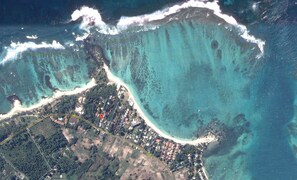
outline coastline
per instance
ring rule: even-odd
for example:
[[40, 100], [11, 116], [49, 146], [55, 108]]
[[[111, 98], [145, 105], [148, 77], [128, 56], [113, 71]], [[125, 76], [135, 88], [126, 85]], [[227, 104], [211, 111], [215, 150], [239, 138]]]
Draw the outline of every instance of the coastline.
[[[132, 92], [129, 86], [124, 83], [121, 79], [117, 77], [113, 74], [112, 73], [106, 64], [104, 64], [103, 68], [106, 72], [109, 83], [113, 83], [119, 85], [120, 85], [126, 88], [130, 97], [134, 103], [133, 107], [136, 109], [140, 117], [143, 118], [146, 124], [162, 137], [180, 144], [199, 145], [197, 144], [209, 143], [217, 141], [217, 139], [214, 134], [209, 134], [205, 136], [197, 138], [198, 139], [183, 139], [174, 137], [161, 130], [146, 116], [137, 102], [135, 98], [131, 92]], [[29, 107], [23, 107], [21, 102], [18, 99], [14, 100], [13, 107], [8, 113], [4, 114], [0, 114], [0, 121], [6, 119], [10, 118], [21, 113], [29, 112], [51, 103], [60, 98], [63, 96], [68, 96], [82, 93], [97, 85], [95, 80], [96, 79], [92, 78], [91, 81], [84, 86], [83, 87], [75, 88], [74, 90], [66, 91], [56, 91], [52, 97], [42, 99], [37, 103]]]
[[196, 145], [204, 143], [210, 143], [218, 140], [217, 139], [213, 134], [208, 134], [207, 136], [196, 138], [198, 139], [182, 139], [174, 137], [161, 130], [152, 122], [149, 119], [142, 110], [137, 102], [135, 98], [131, 92], [131, 90], [121, 79], [117, 77], [113, 74], [112, 73], [106, 64], [104, 64], [103, 68], [105, 71], [106, 72], [109, 83], [113, 83], [119, 85], [120, 85], [126, 88], [130, 97], [134, 103], [133, 107], [136, 109], [141, 118], [143, 118], [147, 125], [150, 127], [162, 137], [173, 141], [177, 143], [182, 144]]
[[37, 103], [29, 107], [22, 107], [21, 102], [17, 100], [14, 101], [13, 106], [13, 107], [8, 113], [4, 114], [0, 114], [0, 120], [3, 120], [11, 117], [16, 115], [20, 113], [28, 112], [41, 107], [50, 103], [62, 97], [63, 96], [68, 96], [78, 94], [88, 90], [89, 89], [95, 86], [96, 86], [96, 82], [94, 78], [92, 78], [90, 82], [85, 85], [85, 86], [73, 89], [74, 90], [66, 91], [56, 91], [52, 97], [42, 99]]
[[[213, 14], [220, 18], [227, 23], [231, 25], [237, 29], [240, 37], [244, 39], [248, 42], [256, 44], [261, 52], [258, 56], [258, 59], [264, 55], [264, 49], [265, 43], [262, 39], [256, 38], [253, 34], [252, 36], [246, 26], [239, 23], [237, 21], [233, 16], [229, 15], [223, 13], [219, 5], [219, 0], [209, 1], [193, 0], [189, 0], [184, 2], [176, 4], [172, 6], [153, 12], [153, 13], [136, 16], [129, 17], [123, 16], [119, 19], [116, 25], [113, 25], [105, 23], [102, 18], [100, 12], [96, 9], [84, 6], [74, 11], [71, 16], [71, 21], [76, 21], [80, 18], [82, 18], [82, 21], [80, 25], [80, 29], [84, 30], [88, 35], [90, 32], [90, 28], [94, 26], [98, 27], [97, 32], [102, 34], [113, 35], [119, 34], [123, 32], [132, 26], [145, 26], [144, 31], [145, 29], [149, 30], [158, 28], [158, 26], [151, 25], [150, 22], [161, 20], [170, 15], [181, 12], [181, 10], [193, 7], [207, 9], [213, 12]], [[85, 35], [77, 40], [85, 39]]]

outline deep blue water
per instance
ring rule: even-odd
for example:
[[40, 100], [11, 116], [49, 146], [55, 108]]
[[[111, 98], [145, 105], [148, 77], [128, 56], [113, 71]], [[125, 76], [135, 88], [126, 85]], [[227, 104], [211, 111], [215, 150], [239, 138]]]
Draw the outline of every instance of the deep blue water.
[[115, 21], [124, 15], [127, 16], [132, 16], [152, 12], [157, 10], [166, 5], [182, 1], [183, 0], [62, 0], [64, 1], [58, 0], [43, 1], [37, 0], [1, 0], [0, 5], [0, 24], [13, 24], [11, 25], [20, 24], [59, 24], [64, 22], [70, 17], [69, 15], [75, 10], [82, 6], [86, 6], [93, 7], [100, 10], [102, 16], [105, 21], [111, 22]]
[[296, 35], [297, 25], [284, 24], [282, 25], [277, 25], [264, 28], [266, 33], [265, 35], [267, 45], [266, 48], [266, 62], [262, 72], [260, 74], [258, 80], [255, 84], [259, 103], [259, 107], [262, 119], [255, 129], [256, 133], [256, 138], [254, 145], [251, 149], [251, 153], [250, 166], [254, 179], [285, 179], [296, 179], [297, 175], [297, 163], [293, 152], [288, 143], [289, 136], [286, 125], [294, 118], [294, 101], [296, 97], [296, 89], [295, 80], [292, 76], [296, 70], [294, 69], [296, 62], [297, 49], [295, 44], [296, 40]]
[[[176, 136], [187, 137], [192, 137], [200, 127], [204, 127], [213, 117], [218, 117], [221, 123], [229, 127], [230, 133], [234, 136], [223, 150], [213, 154], [206, 159], [206, 167], [212, 179], [297, 179], [297, 167], [296, 154], [292, 147], [297, 144], [297, 136], [289, 133], [287, 125], [291, 123], [297, 124], [296, 115], [297, 99], [296, 71], [297, 63], [297, 27], [295, 23], [297, 15], [296, 0], [268, 2], [260, 2], [248, 0], [221, 0], [220, 5], [225, 12], [233, 15], [241, 22], [246, 24], [254, 35], [266, 41], [264, 58], [256, 59], [251, 44], [241, 43], [234, 43], [231, 35], [222, 28], [217, 27], [212, 23], [201, 24], [191, 20], [177, 21], [173, 23], [169, 23], [154, 31], [109, 37], [104, 35], [99, 36], [105, 40], [101, 45], [105, 49], [112, 64], [111, 68], [115, 74], [121, 78], [134, 89], [134, 94], [145, 111], [160, 128]], [[100, 10], [102, 16], [105, 21], [114, 23], [121, 15], [132, 16], [152, 12], [180, 0], [130, 0], [66, 1], [2, 0], [0, 6], [0, 52], [4, 51], [3, 47], [9, 45], [11, 41], [18, 42], [30, 41], [24, 36], [36, 34], [40, 37], [35, 42], [58, 40], [61, 44], [73, 43], [74, 39], [71, 32], [77, 33], [77, 25], [65, 24], [73, 10], [83, 5], [95, 7]], [[88, 76], [92, 63], [86, 61], [85, 55], [78, 42], [74, 47], [81, 51], [74, 51], [73, 47], [67, 46], [66, 50], [47, 50], [29, 51], [15, 61], [0, 67], [0, 100], [0, 112], [7, 112], [11, 107], [5, 97], [15, 93], [23, 100], [25, 105], [30, 105], [41, 99], [43, 95], [50, 96], [53, 92], [45, 84], [44, 75], [50, 75], [52, 83], [59, 89], [71, 89], [84, 84], [91, 78]], [[232, 119], [239, 113], [244, 113], [250, 126], [245, 127]], [[219, 43], [219, 49], [211, 50], [210, 45], [215, 38]], [[258, 3], [258, 10], [254, 12], [252, 8], [254, 3]]]

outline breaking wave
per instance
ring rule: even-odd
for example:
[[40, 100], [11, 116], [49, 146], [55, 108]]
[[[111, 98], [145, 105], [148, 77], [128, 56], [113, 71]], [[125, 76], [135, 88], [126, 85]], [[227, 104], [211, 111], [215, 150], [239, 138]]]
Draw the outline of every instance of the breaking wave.
[[23, 43], [17, 42], [18, 43], [12, 42], [11, 43], [9, 47], [4, 47], [4, 52], [0, 55], [0, 59], [2, 59], [0, 62], [1, 66], [2, 65], [8, 62], [16, 59], [24, 52], [28, 50], [33, 50], [46, 48], [55, 49], [65, 49], [65, 47], [58, 42], [54, 40], [50, 43], [43, 42], [39, 44], [37, 44], [33, 42], [27, 42]]
[[85, 6], [78, 9], [73, 12], [71, 16], [72, 21], [82, 20], [80, 27], [83, 31], [84, 30], [89, 33], [91, 28], [95, 26], [98, 32], [104, 34], [116, 35], [126, 30], [132, 26], [143, 26], [144, 30], [155, 29], [156, 27], [148, 24], [151, 22], [163, 19], [170, 15], [175, 14], [185, 9], [193, 7], [199, 8], [203, 8], [211, 10], [218, 17], [222, 19], [227, 23], [235, 27], [238, 31], [240, 36], [249, 42], [257, 44], [257, 45], [261, 52], [260, 56], [264, 55], [264, 47], [265, 43], [263, 40], [259, 39], [254, 36], [249, 34], [249, 32], [245, 26], [238, 23], [234, 17], [222, 13], [219, 5], [217, 0], [213, 2], [208, 2], [201, 0], [190, 0], [183, 3], [171, 6], [155, 12], [154, 13], [137, 16], [131, 17], [121, 17], [116, 25], [111, 25], [107, 24], [103, 21], [101, 16], [98, 10]]
[[27, 39], [38, 39], [38, 36], [36, 35], [32, 35], [30, 36], [26, 36]]

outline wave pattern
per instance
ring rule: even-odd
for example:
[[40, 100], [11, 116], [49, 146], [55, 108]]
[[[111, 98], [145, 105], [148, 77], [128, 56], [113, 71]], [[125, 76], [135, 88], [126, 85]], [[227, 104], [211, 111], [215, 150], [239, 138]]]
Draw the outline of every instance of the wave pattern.
[[3, 113], [10, 111], [11, 106], [6, 98], [15, 94], [21, 100], [24, 106], [29, 106], [35, 104], [44, 97], [52, 96], [54, 90], [58, 89], [63, 90], [73, 89], [77, 86], [85, 84], [89, 79], [89, 66], [91, 65], [86, 62], [86, 57], [82, 51], [75, 51], [72, 49], [59, 49], [44, 48], [36, 50], [29, 50], [22, 52], [21, 56], [14, 57], [17, 61], [7, 61], [5, 64], [0, 66], [0, 83], [3, 84], [0, 88], [1, 99], [3, 99], [0, 104], [0, 112]]
[[155, 30], [145, 32], [133, 33], [125, 33], [114, 36], [99, 35], [99, 41], [106, 51], [107, 55], [111, 61], [111, 70], [133, 88], [139, 102], [146, 111], [147, 115], [161, 128], [171, 135], [184, 138], [194, 138], [199, 132], [197, 131], [206, 127], [211, 120], [218, 118], [225, 123], [229, 123], [228, 115], [235, 116], [242, 112], [242, 107], [247, 103], [246, 101], [249, 96], [247, 86], [249, 82], [257, 68], [258, 64], [256, 56], [259, 51], [254, 45], [247, 42], [238, 36], [235, 41], [234, 34], [223, 26], [218, 26], [214, 24], [204, 22], [200, 23], [196, 20], [187, 19], [183, 21], [173, 21]]

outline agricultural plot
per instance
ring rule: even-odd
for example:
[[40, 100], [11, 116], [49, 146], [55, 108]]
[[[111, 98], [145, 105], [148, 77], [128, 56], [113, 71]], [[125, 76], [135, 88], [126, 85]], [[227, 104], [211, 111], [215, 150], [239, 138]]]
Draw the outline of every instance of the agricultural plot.
[[50, 137], [56, 133], [57, 129], [57, 127], [55, 127], [55, 125], [51, 120], [50, 118], [47, 118], [45, 119], [34, 126], [30, 128], [31, 131], [33, 135], [37, 136], [40, 135], [44, 136], [45, 139], [46, 137], [46, 139]]

